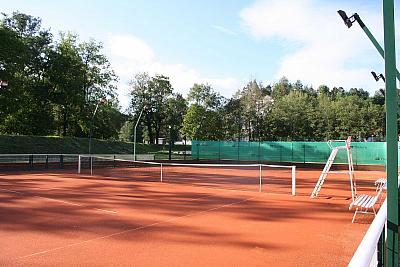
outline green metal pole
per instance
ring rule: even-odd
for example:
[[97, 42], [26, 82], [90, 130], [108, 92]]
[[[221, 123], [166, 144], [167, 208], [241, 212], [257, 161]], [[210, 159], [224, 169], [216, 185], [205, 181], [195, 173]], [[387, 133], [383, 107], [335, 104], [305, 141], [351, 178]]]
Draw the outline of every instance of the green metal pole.
[[[358, 14], [355, 14], [354, 16], [359, 24], [360, 26], [363, 30], [374, 46], [378, 51], [381, 56], [385, 59], [385, 57], [384, 50], [370, 31], [360, 18]], [[399, 71], [395, 68], [396, 74], [395, 74], [398, 80], [400, 81], [400, 75]]]
[[386, 253], [386, 260], [387, 266], [394, 266], [398, 267], [398, 234], [399, 216], [398, 191], [398, 138], [397, 115], [397, 99], [396, 76], [395, 32], [394, 19], [394, 0], [383, 0], [384, 32], [385, 65], [386, 87], [386, 95], [385, 99], [386, 105], [386, 135], [387, 157], [386, 169], [387, 177], [387, 230]]

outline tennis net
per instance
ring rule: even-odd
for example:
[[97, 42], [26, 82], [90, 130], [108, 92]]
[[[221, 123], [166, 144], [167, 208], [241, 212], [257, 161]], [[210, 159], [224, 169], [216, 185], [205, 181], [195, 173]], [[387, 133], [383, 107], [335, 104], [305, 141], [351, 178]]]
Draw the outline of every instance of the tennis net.
[[143, 182], [158, 182], [182, 184], [192, 185], [234, 190], [255, 191], [263, 191], [295, 194], [296, 185], [295, 166], [258, 164], [202, 164], [180, 163], [169, 163], [137, 161], [107, 157], [80, 155], [78, 165], [78, 173], [92, 175], [109, 179], [124, 179]]

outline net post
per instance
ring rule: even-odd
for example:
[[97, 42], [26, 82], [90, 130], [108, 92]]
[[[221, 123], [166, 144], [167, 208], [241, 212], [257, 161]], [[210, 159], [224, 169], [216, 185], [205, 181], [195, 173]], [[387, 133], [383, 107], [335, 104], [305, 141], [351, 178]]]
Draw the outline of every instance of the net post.
[[45, 169], [48, 169], [49, 160], [49, 156], [47, 154], [45, 157]]
[[160, 169], [160, 182], [163, 182], [163, 165], [161, 162]]
[[63, 169], [64, 167], [64, 158], [62, 153], [60, 156], [60, 168]]
[[78, 174], [82, 173], [81, 172], [81, 155], [78, 155]]
[[33, 164], [34, 166], [33, 159], [33, 155], [29, 155], [29, 169], [33, 169]]
[[295, 196], [296, 194], [296, 166], [292, 166], [292, 196]]
[[262, 164], [259, 164], [259, 192], [263, 191], [262, 190]]

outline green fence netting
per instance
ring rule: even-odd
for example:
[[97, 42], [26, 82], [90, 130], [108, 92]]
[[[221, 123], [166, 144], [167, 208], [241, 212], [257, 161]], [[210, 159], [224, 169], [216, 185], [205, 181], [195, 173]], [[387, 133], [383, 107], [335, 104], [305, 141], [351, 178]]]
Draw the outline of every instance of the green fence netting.
[[[257, 161], [283, 162], [304, 163], [325, 163], [332, 151], [326, 142], [249, 142], [243, 141], [239, 142], [235, 141], [192, 141], [192, 159], [222, 160]], [[386, 149], [385, 142], [351, 142], [354, 164], [385, 164], [386, 156]], [[346, 150], [340, 150], [334, 163], [347, 163], [347, 159]], [[343, 146], [345, 142], [335, 142], [332, 146]]]

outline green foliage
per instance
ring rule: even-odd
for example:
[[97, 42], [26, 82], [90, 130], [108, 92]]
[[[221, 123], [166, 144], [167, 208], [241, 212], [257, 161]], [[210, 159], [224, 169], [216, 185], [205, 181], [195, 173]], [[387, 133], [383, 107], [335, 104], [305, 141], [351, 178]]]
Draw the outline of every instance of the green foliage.
[[205, 109], [205, 107], [196, 104], [192, 104], [189, 108], [184, 118], [183, 122], [183, 126], [181, 130], [182, 134], [188, 138], [192, 140], [219, 140], [223, 138], [222, 129], [222, 124], [218, 112], [210, 110]]
[[188, 96], [188, 100], [192, 102], [192, 103], [184, 117], [181, 130], [182, 135], [193, 140], [218, 140], [224, 138], [222, 122], [223, 124], [221, 106], [223, 98], [208, 85], [201, 84], [201, 85], [195, 84], [190, 90]]
[[133, 129], [134, 125], [132, 121], [128, 120], [123, 124], [123, 125], [120, 130], [119, 135], [119, 140], [125, 142], [133, 142], [134, 137], [133, 134]]
[[130, 108], [134, 115], [134, 122], [138, 121], [140, 113], [143, 111], [143, 116], [140, 122], [143, 126], [145, 139], [151, 143], [158, 142], [159, 138], [161, 138], [162, 133], [165, 133], [168, 126], [166, 121], [168, 105], [168, 100], [172, 95], [173, 90], [168, 77], [161, 75], [156, 75], [155, 77], [151, 77], [146, 73], [137, 73], [130, 83], [132, 100]]
[[306, 140], [312, 138], [314, 134], [313, 122], [315, 111], [315, 99], [306, 93], [297, 91], [293, 91], [283, 97], [278, 101], [276, 101], [270, 115], [269, 127], [270, 131], [270, 136], [274, 139], [282, 139], [282, 137], [293, 140]]
[[107, 59], [101, 52], [102, 44], [93, 41], [78, 43], [78, 36], [67, 33], [61, 34], [59, 40], [55, 40], [49, 30], [42, 28], [40, 19], [19, 12], [15, 12], [10, 15], [3, 14], [4, 18], [0, 22], [0, 79], [8, 81], [9, 86], [0, 92], [0, 134], [9, 134], [42, 135], [56, 134], [64, 136], [88, 136], [92, 114], [100, 98], [106, 96], [109, 100], [109, 105], [99, 108], [99, 115], [94, 122], [93, 137], [118, 138], [119, 130], [125, 118], [119, 111], [118, 103], [114, 95], [116, 77]]
[[[15, 11], [10, 15], [4, 14], [0, 24], [0, 79], [8, 81], [9, 87], [0, 91], [0, 134], [37, 135], [50, 135], [87, 137], [92, 127], [93, 138], [133, 140], [133, 130], [141, 112], [144, 111], [137, 127], [137, 142], [147, 141], [151, 143], [158, 142], [159, 138], [178, 140], [184, 138], [210, 140], [322, 140], [344, 138], [350, 134], [361, 140], [373, 135], [382, 138], [385, 130], [385, 95], [383, 89], [378, 90], [372, 97], [362, 88], [351, 88], [347, 91], [341, 87], [330, 88], [323, 84], [316, 90], [298, 80], [292, 83], [285, 77], [273, 84], [265, 86], [255, 80], [251, 81], [230, 99], [225, 99], [208, 84], [193, 84], [186, 99], [182, 95], [174, 93], [169, 77], [161, 75], [150, 76], [146, 73], [135, 74], [130, 84], [131, 92], [130, 119], [119, 111], [118, 103], [115, 93], [117, 78], [108, 60], [102, 51], [102, 44], [93, 40], [81, 42], [76, 34], [62, 33], [58, 38], [54, 38], [48, 29], [43, 29], [41, 19]], [[99, 100], [104, 97], [108, 99], [107, 103], [99, 105]], [[97, 115], [93, 116], [97, 107]]]
[[[166, 108], [166, 120], [168, 124], [168, 126], [171, 126], [171, 133], [170, 137], [174, 141], [178, 140], [180, 136], [180, 131], [182, 127], [183, 123], [184, 117], [187, 111], [187, 103], [186, 101], [181, 94], [174, 94], [173, 96], [167, 99]], [[169, 136], [169, 133], [165, 133], [165, 136]]]
[[197, 105], [205, 107], [207, 109], [217, 109], [221, 104], [222, 98], [218, 93], [214, 91], [210, 85], [206, 84], [194, 84], [192, 88], [190, 90], [188, 96], [188, 101], [193, 102]]
[[[237, 125], [240, 125], [240, 130], [238, 138], [240, 138], [242, 131], [246, 137], [247, 136], [248, 140], [257, 140], [261, 139], [263, 131], [262, 129], [265, 119], [271, 110], [273, 106], [274, 101], [271, 96], [267, 94], [268, 91], [262, 89], [261, 83], [260, 85], [255, 80], [248, 83], [242, 90], [237, 92], [235, 96], [239, 101], [235, 106], [235, 109], [229, 111], [229, 109], [234, 107], [234, 102], [230, 102], [231, 106], [227, 109], [225, 109], [225, 113], [234, 112], [228, 117], [237, 117]], [[228, 121], [225, 123], [229, 123]]]

